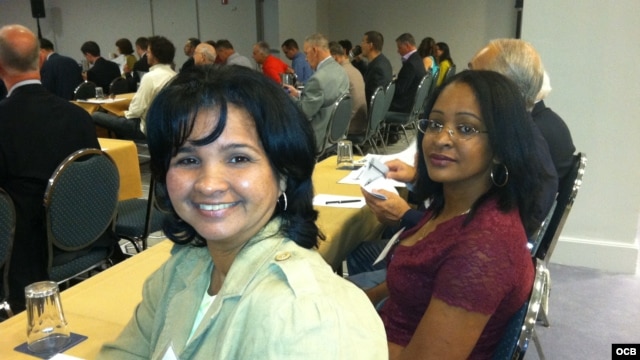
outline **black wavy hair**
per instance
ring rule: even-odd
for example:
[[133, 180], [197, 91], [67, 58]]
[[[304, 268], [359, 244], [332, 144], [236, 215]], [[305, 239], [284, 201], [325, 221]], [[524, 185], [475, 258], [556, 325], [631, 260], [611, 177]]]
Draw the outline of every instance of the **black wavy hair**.
[[319, 231], [315, 222], [318, 216], [312, 205], [313, 194], [312, 175], [315, 164], [315, 138], [309, 122], [296, 105], [277, 84], [256, 71], [240, 66], [225, 66], [211, 65], [195, 67], [189, 71], [181, 72], [162, 89], [152, 102], [147, 117], [147, 135], [151, 160], [151, 171], [156, 183], [156, 197], [161, 208], [171, 215], [162, 228], [169, 238], [179, 244], [191, 243], [198, 246], [204, 246], [205, 242], [191, 225], [180, 219], [173, 208], [167, 193], [166, 178], [170, 160], [187, 140], [194, 127], [197, 114], [202, 111], [215, 110], [219, 112], [218, 123], [209, 135], [193, 144], [201, 146], [214, 142], [221, 134], [226, 125], [229, 103], [247, 111], [254, 121], [259, 139], [275, 173], [286, 178], [287, 209], [275, 204], [274, 217], [279, 216], [282, 220], [281, 232], [300, 246], [307, 248], [317, 247], [318, 238], [325, 238]]
[[[535, 215], [542, 192], [542, 168], [533, 139], [532, 129], [534, 125], [518, 87], [510, 80], [497, 72], [489, 71], [474, 71], [470, 70], [459, 73], [446, 82], [430, 96], [424, 110], [426, 117], [430, 114], [438, 97], [447, 86], [456, 83], [463, 83], [470, 87], [479, 105], [483, 122], [488, 132], [489, 141], [494, 157], [500, 163], [493, 168], [496, 182], [500, 183], [505, 179], [504, 166], [508, 168], [508, 182], [503, 188], [494, 185], [474, 203], [464, 224], [472, 220], [477, 208], [489, 198], [496, 197], [500, 211], [506, 212], [517, 207], [527, 235], [533, 233], [540, 224]], [[431, 199], [431, 206], [438, 215], [444, 207], [442, 184], [432, 181], [429, 177], [421, 144], [424, 135], [418, 131], [418, 152], [419, 156], [418, 167], [417, 194], [421, 200]]]

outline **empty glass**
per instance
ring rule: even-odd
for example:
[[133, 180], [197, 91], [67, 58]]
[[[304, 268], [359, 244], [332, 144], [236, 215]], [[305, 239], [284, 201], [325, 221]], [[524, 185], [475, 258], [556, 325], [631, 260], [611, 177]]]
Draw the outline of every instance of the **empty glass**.
[[353, 161], [352, 142], [348, 140], [340, 140], [337, 145], [337, 169], [353, 169], [354, 164]]
[[60, 300], [59, 291], [57, 283], [52, 281], [43, 281], [31, 284], [25, 287], [26, 306], [27, 316], [27, 345], [30, 350], [35, 353], [45, 355], [55, 354], [61, 350], [68, 342], [70, 338], [70, 334]]
[[104, 99], [104, 95], [103, 88], [101, 87], [96, 87], [95, 91], [95, 95], [96, 99]]

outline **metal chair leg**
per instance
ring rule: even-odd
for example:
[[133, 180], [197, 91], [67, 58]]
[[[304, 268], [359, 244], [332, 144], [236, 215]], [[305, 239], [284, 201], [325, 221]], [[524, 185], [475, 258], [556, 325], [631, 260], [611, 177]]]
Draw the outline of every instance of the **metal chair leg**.
[[536, 348], [537, 353], [540, 360], [546, 360], [546, 358], [542, 349], [542, 347], [534, 327], [534, 330], [532, 334], [532, 341], [533, 341]]

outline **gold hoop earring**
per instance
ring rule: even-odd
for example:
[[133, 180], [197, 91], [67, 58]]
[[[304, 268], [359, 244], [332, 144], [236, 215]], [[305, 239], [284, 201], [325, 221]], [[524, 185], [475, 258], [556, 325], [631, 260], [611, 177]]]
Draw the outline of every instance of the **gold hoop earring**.
[[502, 183], [498, 184], [495, 179], [498, 176], [494, 176], [494, 169], [496, 168], [492, 168], [490, 175], [492, 182], [495, 186], [500, 187], [505, 187], [508, 182], [509, 177], [509, 173], [508, 169], [506, 165], [502, 163], [497, 165], [502, 165], [504, 168], [504, 179]]

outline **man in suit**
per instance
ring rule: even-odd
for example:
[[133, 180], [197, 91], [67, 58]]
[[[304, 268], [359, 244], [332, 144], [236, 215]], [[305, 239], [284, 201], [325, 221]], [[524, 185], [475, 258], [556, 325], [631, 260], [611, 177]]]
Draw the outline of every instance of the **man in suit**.
[[331, 115], [332, 106], [340, 96], [349, 92], [349, 79], [344, 69], [331, 56], [327, 39], [324, 35], [317, 33], [306, 37], [303, 48], [306, 58], [312, 68], [315, 72], [308, 80], [303, 91], [299, 92], [294, 86], [285, 85], [291, 95], [311, 122], [315, 133], [317, 153], [321, 150]]
[[396, 80], [396, 89], [389, 110], [397, 112], [407, 113], [411, 112], [416, 92], [420, 82], [426, 74], [426, 71], [421, 58], [418, 54], [414, 37], [409, 33], [405, 33], [396, 38], [397, 52], [401, 55], [403, 63]]
[[28, 28], [18, 25], [8, 25], [0, 28], [0, 77], [9, 91], [8, 97], [0, 101], [0, 185], [13, 199], [17, 213], [14, 244], [9, 275], [9, 301], [14, 311], [24, 310], [24, 287], [31, 283], [48, 279], [47, 267], [48, 254], [43, 197], [49, 179], [59, 164], [72, 153], [83, 148], [100, 148], [91, 118], [83, 109], [51, 93], [41, 84], [39, 68], [39, 47], [37, 38]]
[[354, 67], [345, 53], [343, 48], [338, 42], [332, 41], [329, 45], [330, 52], [335, 61], [341, 65], [347, 74], [349, 81], [349, 91], [352, 103], [352, 109], [350, 123], [348, 131], [348, 135], [360, 135], [366, 132], [368, 126], [367, 109], [367, 102], [365, 96], [365, 87], [363, 77], [359, 70]]
[[149, 66], [146, 53], [147, 53], [148, 41], [147, 37], [140, 37], [136, 40], [135, 45], [136, 49], [135, 50], [139, 58], [134, 64], [131, 72], [127, 74], [127, 79], [129, 82], [129, 87], [131, 92], [135, 92], [137, 89], [137, 87], [141, 80], [141, 74], [147, 73], [149, 70]]
[[200, 44], [200, 40], [196, 38], [189, 38], [185, 44], [183, 48], [184, 53], [188, 58], [183, 64], [180, 70], [181, 71], [187, 70], [195, 65], [195, 62], [193, 57], [196, 47]]
[[376, 89], [380, 86], [384, 88], [392, 81], [392, 68], [390, 62], [382, 52], [384, 41], [382, 34], [376, 31], [369, 31], [364, 34], [361, 44], [362, 55], [368, 59], [369, 63], [366, 70], [364, 78], [366, 99], [370, 100]]
[[163, 86], [172, 78], [176, 75], [175, 71], [171, 68], [175, 54], [175, 47], [169, 40], [161, 36], [154, 36], [149, 38], [147, 53], [148, 61], [151, 66], [149, 72], [142, 77], [139, 89], [135, 94], [130, 103], [128, 110], [124, 112], [124, 117], [119, 117], [110, 113], [100, 112], [94, 112], [92, 115], [94, 123], [114, 132], [118, 138], [122, 139], [137, 140], [145, 140], [145, 120], [148, 109], [152, 101]]
[[96, 42], [92, 41], [86, 41], [81, 47], [81, 51], [89, 63], [93, 65], [86, 73], [85, 80], [91, 81], [95, 83], [97, 87], [102, 87], [105, 94], [109, 94], [109, 87], [112, 81], [121, 75], [119, 66], [115, 63], [102, 58], [100, 54], [100, 48]]
[[60, 55], [55, 52], [52, 42], [47, 39], [42, 38], [40, 41], [40, 55], [42, 64], [40, 69], [41, 81], [43, 86], [53, 93], [67, 100], [73, 100], [75, 88], [83, 81], [81, 72], [81, 68], [75, 60], [69, 57]]

